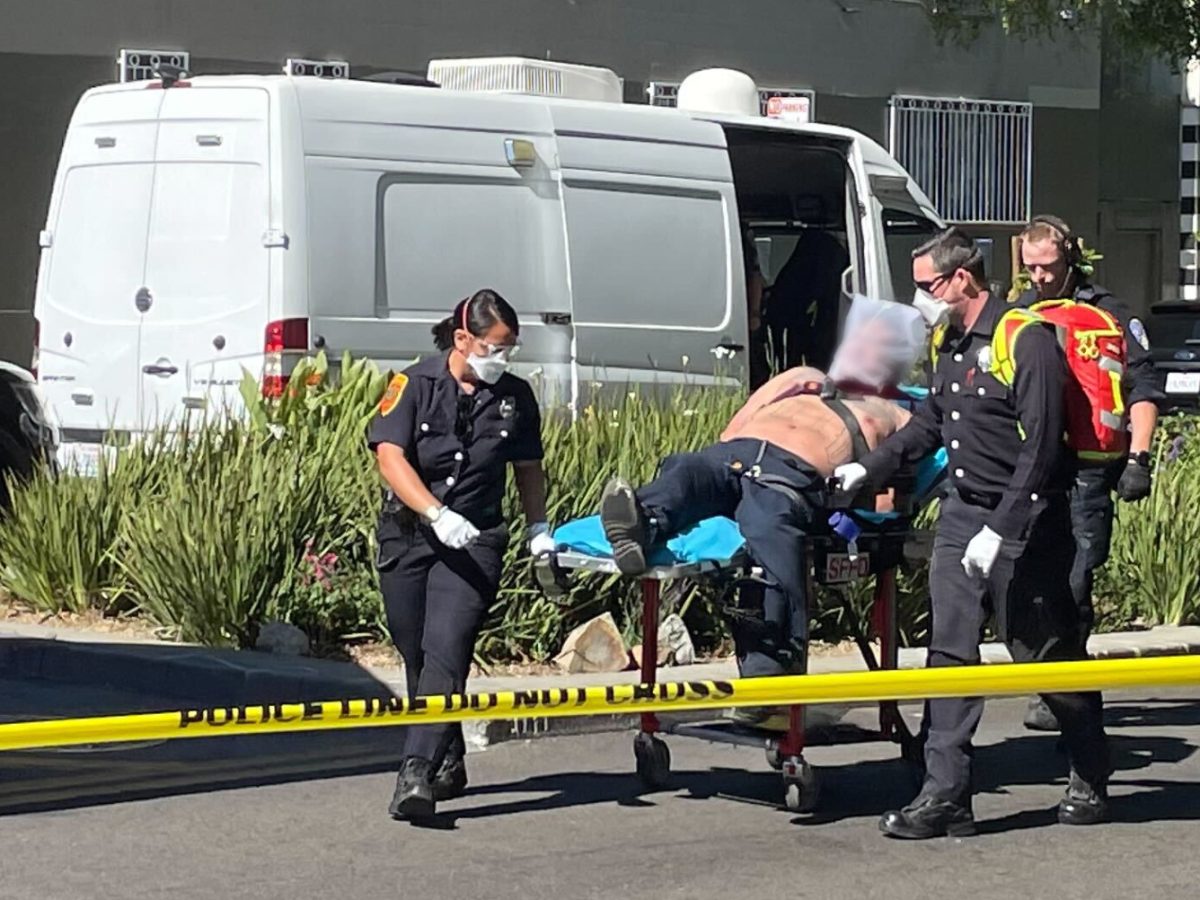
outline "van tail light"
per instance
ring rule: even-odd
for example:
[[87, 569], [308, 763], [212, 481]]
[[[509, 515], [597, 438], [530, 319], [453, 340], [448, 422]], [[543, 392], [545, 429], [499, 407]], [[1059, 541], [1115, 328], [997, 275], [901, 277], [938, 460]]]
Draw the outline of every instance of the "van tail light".
[[38, 373], [40, 358], [40, 321], [35, 318], [34, 320], [33, 343], [30, 368], [30, 371], [36, 381], [38, 378]]
[[309, 321], [305, 318], [293, 318], [269, 322], [265, 330], [264, 347], [264, 364], [262, 382], [262, 393], [264, 397], [277, 398], [282, 396], [287, 386], [290, 373], [296, 362], [308, 349]]

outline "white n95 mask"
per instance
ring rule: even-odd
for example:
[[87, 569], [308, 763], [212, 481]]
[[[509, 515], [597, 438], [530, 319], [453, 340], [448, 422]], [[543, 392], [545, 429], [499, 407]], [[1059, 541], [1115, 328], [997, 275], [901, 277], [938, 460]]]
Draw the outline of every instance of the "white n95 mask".
[[946, 324], [949, 318], [949, 305], [923, 290], [918, 288], [914, 294], [912, 305], [922, 316], [931, 330]]
[[497, 354], [484, 357], [473, 354], [469, 354], [466, 358], [467, 364], [481, 381], [490, 385], [497, 383], [507, 370], [510, 365], [506, 354]]

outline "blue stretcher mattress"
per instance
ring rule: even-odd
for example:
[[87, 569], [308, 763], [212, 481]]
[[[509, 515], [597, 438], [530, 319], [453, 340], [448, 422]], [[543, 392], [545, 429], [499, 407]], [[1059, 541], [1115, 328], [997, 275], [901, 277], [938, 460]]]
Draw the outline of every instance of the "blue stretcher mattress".
[[[720, 562], [731, 559], [743, 549], [745, 542], [735, 522], [725, 517], [714, 517], [701, 522], [689, 530], [670, 539], [667, 544], [652, 551], [648, 563], [653, 566], [687, 565], [704, 562]], [[590, 556], [609, 559], [612, 555], [611, 547], [604, 534], [598, 515], [566, 523], [555, 530], [553, 536], [559, 546]], [[947, 463], [947, 452], [942, 448], [921, 463], [917, 471], [914, 493], [919, 505], [930, 496], [944, 475]], [[898, 513], [879, 513], [872, 510], [854, 510], [854, 516], [862, 522], [879, 524], [900, 519]], [[924, 399], [925, 389], [906, 387], [900, 388], [915, 401]]]

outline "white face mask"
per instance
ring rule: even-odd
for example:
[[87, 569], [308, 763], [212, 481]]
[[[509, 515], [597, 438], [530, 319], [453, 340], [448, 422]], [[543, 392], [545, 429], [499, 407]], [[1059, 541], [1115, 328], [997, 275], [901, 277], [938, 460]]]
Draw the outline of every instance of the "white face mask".
[[914, 293], [913, 306], [922, 316], [931, 329], [944, 325], [948, 321], [950, 309], [948, 304], [925, 291], [918, 288]]
[[469, 353], [466, 358], [466, 362], [479, 380], [489, 385], [497, 383], [507, 370], [510, 365], [506, 354], [496, 354], [484, 357]]

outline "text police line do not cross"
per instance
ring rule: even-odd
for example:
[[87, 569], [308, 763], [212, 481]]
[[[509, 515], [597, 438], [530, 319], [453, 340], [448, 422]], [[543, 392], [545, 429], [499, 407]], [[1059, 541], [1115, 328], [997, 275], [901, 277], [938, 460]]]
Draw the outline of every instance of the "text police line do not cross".
[[649, 713], [779, 705], [921, 700], [934, 697], [1021, 695], [1049, 692], [1092, 691], [1142, 687], [1200, 685], [1200, 656], [1168, 656], [1152, 658], [1010, 664], [771, 677], [717, 681], [694, 681], [464, 694], [415, 698], [375, 697], [301, 703], [203, 707], [161, 712], [71, 719], [48, 719], [0, 724], [0, 751], [154, 740], [163, 740], [444, 722], [603, 715], [624, 712]]

